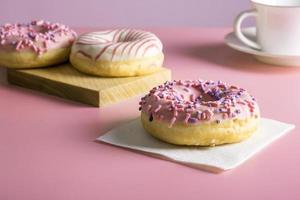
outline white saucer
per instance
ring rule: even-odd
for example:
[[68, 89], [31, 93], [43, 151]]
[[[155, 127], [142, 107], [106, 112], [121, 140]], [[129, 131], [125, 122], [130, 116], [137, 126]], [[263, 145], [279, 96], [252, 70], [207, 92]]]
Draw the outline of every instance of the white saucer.
[[[224, 39], [226, 44], [232, 48], [239, 51], [246, 53], [251, 54], [258, 60], [262, 62], [275, 65], [286, 66], [300, 67], [300, 55], [280, 55], [272, 54], [254, 49], [251, 48], [242, 43], [236, 36], [234, 32], [230, 32], [232, 33], [227, 34]], [[255, 40], [256, 27], [249, 27], [249, 28], [245, 28], [243, 29], [243, 33], [248, 37]]]

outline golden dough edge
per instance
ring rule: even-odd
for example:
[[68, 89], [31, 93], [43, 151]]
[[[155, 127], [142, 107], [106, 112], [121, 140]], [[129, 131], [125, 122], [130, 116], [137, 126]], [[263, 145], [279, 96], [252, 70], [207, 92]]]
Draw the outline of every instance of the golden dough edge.
[[3, 66], [8, 68], [19, 69], [34, 68], [45, 67], [65, 62], [69, 59], [70, 50], [69, 46], [68, 48], [57, 48], [49, 50], [43, 54], [39, 55], [32, 51], [8, 51], [0, 50], [0, 66]]
[[153, 57], [151, 57], [122, 61], [115, 62], [103, 60], [94, 61], [94, 60], [87, 58], [80, 54], [70, 54], [70, 61], [74, 68], [84, 73], [97, 76], [114, 77], [124, 77], [137, 76], [151, 74], [158, 71], [162, 68], [164, 57], [163, 53]]
[[145, 130], [151, 135], [156, 138], [171, 144], [182, 145], [207, 146], [212, 146], [240, 142], [248, 138], [254, 134], [258, 128], [260, 118], [251, 117], [244, 119], [233, 119], [225, 120], [218, 124], [215, 122], [205, 122], [200, 124], [194, 125], [189, 125], [181, 123], [175, 123], [170, 129], [168, 123], [160, 121], [154, 119], [150, 123], [148, 116], [142, 112], [141, 117], [142, 124]]

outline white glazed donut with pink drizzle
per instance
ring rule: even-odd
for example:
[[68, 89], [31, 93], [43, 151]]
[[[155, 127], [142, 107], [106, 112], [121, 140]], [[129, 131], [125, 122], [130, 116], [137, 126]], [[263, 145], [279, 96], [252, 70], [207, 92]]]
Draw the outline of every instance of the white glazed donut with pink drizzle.
[[170, 143], [181, 145], [190, 145], [211, 146], [239, 142], [249, 137], [258, 129], [260, 116], [259, 108], [254, 97], [249, 94], [245, 89], [218, 81], [217, 82], [211, 81], [196, 80], [194, 81], [179, 81], [167, 82], [163, 85], [158, 86], [152, 89], [149, 94], [142, 98], [140, 103], [141, 117], [142, 123], [147, 132], [157, 138]]
[[3, 66], [11, 68], [32, 68], [48, 66], [68, 61], [70, 52], [71, 46], [76, 37], [76, 33], [68, 27], [62, 24], [56, 23], [52, 23], [42, 20], [38, 21], [32, 21], [29, 23], [22, 23], [10, 24], [8, 23], [0, 27], [0, 66]]
[[116, 29], [118, 30], [113, 30], [94, 32], [87, 33], [80, 35], [73, 45], [70, 57], [71, 64], [80, 71], [89, 74], [101, 76], [118, 77], [143, 75], [155, 72], [161, 69], [164, 57], [162, 50], [162, 44], [158, 37], [152, 33], [144, 31], [132, 29]]

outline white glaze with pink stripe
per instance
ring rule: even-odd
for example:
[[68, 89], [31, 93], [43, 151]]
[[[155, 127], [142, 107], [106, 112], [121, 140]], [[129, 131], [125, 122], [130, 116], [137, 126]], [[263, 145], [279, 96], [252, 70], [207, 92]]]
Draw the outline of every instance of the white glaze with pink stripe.
[[131, 60], [136, 59], [156, 56], [162, 53], [162, 44], [158, 37], [152, 33], [144, 31], [132, 29], [118, 29], [116, 30], [112, 30], [95, 32], [85, 33], [78, 37], [74, 44], [72, 48], [72, 54], [80, 54], [96, 61], [98, 60], [117, 61]]

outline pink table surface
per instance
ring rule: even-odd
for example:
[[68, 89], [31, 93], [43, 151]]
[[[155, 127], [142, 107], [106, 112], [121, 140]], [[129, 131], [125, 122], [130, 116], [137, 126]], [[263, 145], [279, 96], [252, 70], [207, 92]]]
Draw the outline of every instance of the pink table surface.
[[[160, 37], [164, 44], [164, 51], [166, 56], [165, 65], [172, 70], [174, 79], [194, 79], [199, 78], [216, 80], [220, 79], [247, 88], [258, 100], [263, 116], [296, 124], [296, 129], [256, 155], [240, 167], [220, 174], [213, 174], [167, 161], [153, 158], [131, 151], [96, 142], [95, 138], [112, 128], [134, 118], [138, 117], [138, 97], [107, 107], [99, 109], [15, 86], [8, 85], [5, 80], [5, 68], [0, 71], [0, 200], [20, 199], [25, 200], [45, 200], [62, 199], [67, 200], [98, 199], [200, 199], [204, 198], [213, 199], [300, 199], [300, 193], [300, 137], [297, 132], [300, 125], [300, 97], [299, 93], [300, 79], [300, 68], [287, 68], [270, 66], [258, 63], [251, 56], [234, 51], [224, 45], [223, 37], [231, 29], [172, 28], [162, 29], [150, 29]], [[81, 32], [89, 29], [80, 29]]]

